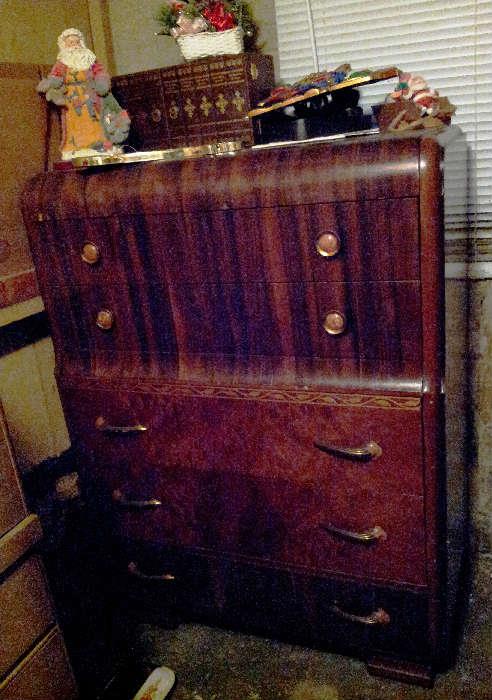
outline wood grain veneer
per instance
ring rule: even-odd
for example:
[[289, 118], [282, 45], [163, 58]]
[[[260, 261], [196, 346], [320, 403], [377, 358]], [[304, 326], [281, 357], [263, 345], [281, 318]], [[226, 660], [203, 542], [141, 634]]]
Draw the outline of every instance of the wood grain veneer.
[[[86, 487], [103, 503], [113, 540], [122, 546], [122, 559], [114, 562], [121, 574], [123, 595], [144, 584], [149, 608], [153, 585], [179, 614], [364, 654], [372, 671], [426, 684], [447, 653], [443, 603], [446, 596], [444, 394], [443, 162], [461, 149], [462, 137], [452, 130], [380, 136], [243, 151], [231, 157], [142, 164], [90, 172], [51, 173], [33, 179], [24, 197], [24, 212], [43, 296], [52, 325], [57, 363], [56, 371], [72, 439], [82, 459]], [[378, 443], [377, 456], [357, 457], [367, 444]], [[377, 525], [385, 536], [359, 541]], [[336, 450], [322, 451], [314, 444], [324, 441]], [[323, 255], [325, 245], [333, 246], [335, 255]], [[90, 261], [80, 257], [89, 243]], [[105, 327], [95, 323], [102, 310]]]

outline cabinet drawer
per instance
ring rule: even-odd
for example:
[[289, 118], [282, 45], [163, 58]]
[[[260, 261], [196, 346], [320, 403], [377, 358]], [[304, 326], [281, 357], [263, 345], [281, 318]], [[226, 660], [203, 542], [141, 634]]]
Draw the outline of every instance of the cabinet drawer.
[[[89, 461], [101, 466], [102, 478], [108, 477], [104, 466], [111, 464], [122, 481], [112, 487], [123, 486], [125, 481], [133, 484], [133, 491], [151, 486], [144, 465], [212, 471], [289, 480], [301, 484], [317, 482], [335, 491], [351, 487], [375, 493], [423, 495], [420, 400], [416, 397], [328, 393], [298, 390], [229, 388], [168, 385], [168, 394], [158, 395], [135, 392], [85, 391], [64, 387], [62, 395], [73, 442], [77, 444]], [[208, 398], [215, 392], [232, 398]]]
[[124, 365], [129, 363], [148, 364], [151, 359], [162, 366], [175, 354], [186, 356], [228, 355], [244, 359], [250, 357], [328, 358], [338, 361], [359, 359], [400, 364], [411, 361], [415, 366], [420, 366], [421, 350], [420, 290], [418, 282], [401, 281], [373, 283], [290, 283], [237, 285], [211, 283], [201, 286], [181, 284], [171, 288], [103, 285], [59, 291], [55, 309], [59, 322], [54, 332], [57, 344], [69, 355], [86, 357], [94, 364]]
[[129, 564], [133, 572], [123, 594], [126, 598], [125, 604], [134, 608], [142, 607], [142, 616], [147, 613], [141, 599], [156, 601], [156, 611], [164, 606], [184, 620], [212, 620], [233, 629], [275, 635], [287, 640], [346, 651], [356, 651], [366, 657], [379, 653], [396, 653], [416, 659], [425, 658], [429, 650], [428, 598], [426, 593], [369, 585], [365, 583], [304, 574], [293, 576], [284, 568], [272, 568], [231, 560], [224, 556], [209, 557], [167, 547], [136, 546], [126, 542], [118, 566], [120, 572], [126, 573]]
[[[288, 282], [390, 280], [417, 280], [419, 276], [418, 251], [418, 201], [415, 197], [330, 204], [320, 204], [220, 211], [202, 211], [199, 215], [186, 213], [182, 227], [170, 227], [157, 216], [148, 216], [145, 222], [149, 235], [160, 242], [155, 248], [161, 267], [166, 273], [171, 284], [187, 283], [199, 286], [218, 281], [230, 284], [239, 282], [268, 284]], [[131, 231], [136, 224], [129, 220], [124, 223]]]
[[211, 281], [272, 284], [285, 282], [399, 280], [417, 280], [419, 276], [418, 249], [418, 201], [415, 197], [330, 204], [320, 204], [217, 211], [202, 211], [199, 215], [186, 213], [183, 219], [176, 214], [56, 220], [38, 224], [38, 232], [32, 243], [40, 281], [45, 288], [62, 287], [75, 283], [87, 287], [97, 282], [130, 283], [137, 277], [155, 284], [166, 280], [171, 284], [188, 283], [200, 286]]
[[27, 514], [27, 510], [24, 502], [15, 468], [7, 441], [2, 433], [2, 427], [0, 423], [0, 537], [23, 519]]
[[78, 695], [74, 680], [63, 641], [59, 630], [56, 628], [45, 637], [11, 674], [0, 685], [0, 700], [75, 700]]
[[304, 622], [307, 638], [348, 652], [356, 650], [366, 658], [378, 653], [394, 654], [414, 659], [425, 659], [429, 652], [429, 633], [428, 598], [426, 594], [402, 590], [356, 584], [350, 581], [343, 582], [317, 577], [297, 577], [296, 582], [296, 593]]
[[14, 664], [54, 622], [54, 612], [43, 568], [39, 558], [35, 556], [30, 558], [12, 571], [0, 584], [0, 676], [4, 675]]
[[[159, 469], [148, 467], [146, 485], [126, 483], [115, 489], [110, 486], [104, 493], [115, 502], [113, 529], [121, 535], [143, 541], [190, 547], [316, 571], [335, 572], [382, 581], [426, 585], [424, 511], [422, 498], [372, 493], [354, 486], [335, 493], [330, 488], [313, 481], [299, 484], [283, 479], [211, 471], [203, 472], [172, 467]], [[115, 474], [108, 468], [103, 476], [105, 480], [121, 484], [121, 473]]]

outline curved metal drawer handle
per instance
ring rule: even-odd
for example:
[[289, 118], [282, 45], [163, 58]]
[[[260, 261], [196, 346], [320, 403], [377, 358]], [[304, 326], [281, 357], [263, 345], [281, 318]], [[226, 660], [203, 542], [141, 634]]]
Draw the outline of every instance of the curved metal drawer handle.
[[330, 533], [345, 539], [361, 543], [370, 543], [379, 540], [384, 540], [387, 538], [387, 534], [380, 526], [376, 525], [372, 528], [366, 531], [360, 532], [355, 532], [339, 528], [329, 523], [324, 523], [320, 525], [320, 527]]
[[169, 573], [166, 573], [158, 575], [153, 575], [142, 573], [135, 562], [130, 562], [127, 567], [128, 573], [133, 576], [144, 580], [161, 581], [173, 581], [177, 578], [173, 574]]
[[382, 455], [382, 449], [379, 444], [373, 441], [369, 441], [365, 445], [358, 447], [348, 447], [327, 443], [322, 443], [318, 441], [314, 441], [314, 446], [321, 451], [337, 456], [355, 460], [368, 461], [376, 459]]
[[132, 425], [119, 426], [113, 425], [108, 424], [103, 416], [99, 416], [95, 422], [95, 426], [99, 431], [109, 433], [116, 433], [123, 434], [138, 433], [147, 431], [147, 427], [139, 423]]
[[365, 625], [385, 625], [390, 623], [391, 619], [388, 613], [384, 609], [380, 608], [366, 616], [360, 616], [349, 613], [340, 608], [336, 602], [331, 606], [330, 610], [338, 616], [350, 621]]
[[156, 498], [144, 499], [129, 499], [125, 496], [121, 490], [115, 489], [112, 493], [112, 501], [122, 507], [129, 508], [138, 508], [142, 509], [163, 506], [162, 501]]

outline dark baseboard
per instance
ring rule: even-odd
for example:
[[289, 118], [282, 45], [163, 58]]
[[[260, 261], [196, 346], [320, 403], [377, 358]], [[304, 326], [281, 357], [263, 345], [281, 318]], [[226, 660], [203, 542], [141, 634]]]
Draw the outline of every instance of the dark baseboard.
[[46, 312], [42, 311], [17, 321], [15, 321], [0, 327], [0, 358], [22, 348], [32, 344], [50, 335], [50, 326]]

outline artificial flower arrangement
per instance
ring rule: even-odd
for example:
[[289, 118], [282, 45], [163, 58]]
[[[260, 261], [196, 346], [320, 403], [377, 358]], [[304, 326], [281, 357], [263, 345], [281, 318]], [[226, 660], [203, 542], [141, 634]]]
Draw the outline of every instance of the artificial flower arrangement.
[[[209, 46], [224, 45], [228, 49], [228, 44], [223, 33], [228, 32], [228, 37], [235, 38], [236, 42], [241, 41], [238, 46], [241, 51], [243, 47], [242, 39], [245, 35], [250, 41], [256, 37], [256, 26], [253, 20], [249, 4], [242, 0], [182, 0], [174, 1], [168, 0], [160, 9], [156, 19], [162, 27], [158, 34], [170, 35], [177, 41], [186, 58], [190, 57], [183, 52], [183, 43], [182, 39], [204, 34], [199, 43], [203, 44], [211, 34], [221, 34], [221, 38], [217, 37], [214, 43], [207, 42]], [[209, 54], [216, 53], [211, 47]], [[232, 49], [231, 54], [240, 52]], [[219, 51], [219, 53], [225, 53], [229, 51]]]

